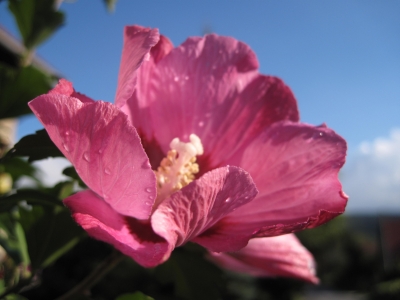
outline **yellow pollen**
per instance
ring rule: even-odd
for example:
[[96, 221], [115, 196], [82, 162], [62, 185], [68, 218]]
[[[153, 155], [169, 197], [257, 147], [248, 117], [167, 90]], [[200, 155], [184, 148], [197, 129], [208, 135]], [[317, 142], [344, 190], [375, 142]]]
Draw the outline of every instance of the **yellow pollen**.
[[203, 147], [200, 138], [194, 134], [189, 135], [190, 142], [186, 143], [179, 140], [179, 138], [175, 138], [171, 141], [170, 146], [171, 150], [168, 152], [166, 157], [161, 161], [160, 165], [155, 173], [157, 180], [157, 198], [154, 206], [157, 207], [159, 203], [171, 194], [187, 185], [195, 179], [195, 174], [199, 173], [199, 166], [196, 162], [196, 155], [203, 155]]

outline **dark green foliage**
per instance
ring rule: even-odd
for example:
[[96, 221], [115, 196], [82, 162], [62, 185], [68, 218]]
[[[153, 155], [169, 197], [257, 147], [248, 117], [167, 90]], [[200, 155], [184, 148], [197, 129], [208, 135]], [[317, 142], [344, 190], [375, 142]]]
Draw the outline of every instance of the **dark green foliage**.
[[9, 9], [12, 13], [15, 19], [22, 37], [24, 44], [27, 49], [32, 49], [44, 41], [54, 33], [64, 22], [64, 14], [56, 10], [55, 4], [56, 0], [8, 0], [9, 4]]
[[43, 159], [50, 157], [62, 157], [64, 156], [58, 148], [54, 144], [51, 140], [46, 130], [37, 130], [35, 134], [25, 136], [7, 153], [6, 158], [10, 157], [19, 156], [28, 157], [28, 161], [30, 162]]
[[27, 104], [31, 100], [40, 95], [48, 92], [52, 88], [55, 78], [52, 76], [44, 73], [33, 66], [29, 66], [17, 68], [10, 67], [0, 62], [0, 119], [15, 117], [31, 113], [31, 111]]

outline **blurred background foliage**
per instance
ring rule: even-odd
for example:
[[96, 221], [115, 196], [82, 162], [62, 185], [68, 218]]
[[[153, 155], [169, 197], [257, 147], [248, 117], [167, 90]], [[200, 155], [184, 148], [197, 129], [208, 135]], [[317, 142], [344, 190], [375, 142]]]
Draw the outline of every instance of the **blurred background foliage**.
[[[293, 279], [275, 278], [257, 278], [223, 271], [205, 259], [205, 250], [192, 243], [177, 249], [166, 263], [153, 269], [144, 269], [129, 258], [118, 256], [109, 245], [88, 238], [85, 232], [73, 222], [69, 212], [62, 204], [62, 199], [84, 186], [72, 166], [62, 171], [69, 179], [50, 188], [42, 185], [31, 162], [49, 157], [63, 156], [54, 145], [44, 130], [23, 138], [8, 152], [13, 143], [3, 134], [0, 138], [0, 299], [54, 299], [66, 293], [84, 281], [92, 271], [105, 266], [113, 269], [98, 282], [93, 282], [93, 289], [84, 291], [72, 299], [106, 299], [129, 300], [152, 299], [240, 299], [244, 300], [259, 299], [400, 299], [400, 253], [399, 243], [392, 243], [396, 236], [399, 220], [387, 217], [340, 217], [318, 228], [299, 233], [298, 237], [313, 254], [317, 262], [317, 273], [322, 282], [317, 287]], [[18, 43], [6, 36], [1, 36], [4, 43], [0, 43], [0, 133], [15, 125], [11, 119], [30, 113], [27, 102], [52, 88], [60, 75], [34, 56], [35, 48], [57, 31], [64, 23], [65, 15], [57, 9], [60, 1], [50, 0], [7, 0], [9, 11], [14, 17], [20, 31], [22, 43]], [[18, 180], [23, 177], [32, 179], [30, 188], [18, 186]], [[113, 11], [116, 0], [103, 0], [108, 10]]]

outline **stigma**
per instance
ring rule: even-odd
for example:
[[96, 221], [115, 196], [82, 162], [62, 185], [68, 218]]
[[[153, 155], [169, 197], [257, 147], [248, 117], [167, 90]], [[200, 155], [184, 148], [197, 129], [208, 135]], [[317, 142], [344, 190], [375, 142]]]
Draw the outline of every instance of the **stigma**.
[[157, 181], [157, 198], [155, 202], [155, 207], [171, 194], [187, 185], [195, 179], [195, 174], [199, 173], [199, 166], [196, 162], [196, 157], [203, 154], [203, 146], [199, 137], [192, 133], [189, 137], [190, 141], [186, 143], [179, 140], [179, 138], [175, 138], [171, 141], [169, 150], [166, 157], [161, 161], [160, 165], [155, 173]]

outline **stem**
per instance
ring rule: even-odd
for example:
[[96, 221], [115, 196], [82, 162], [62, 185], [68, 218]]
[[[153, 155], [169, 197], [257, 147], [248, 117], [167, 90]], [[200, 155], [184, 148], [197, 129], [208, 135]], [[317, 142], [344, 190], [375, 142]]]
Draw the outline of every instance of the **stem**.
[[83, 294], [92, 287], [100, 280], [120, 262], [125, 256], [116, 250], [111, 253], [112, 254], [102, 262], [82, 281], [71, 290], [65, 294], [55, 300], [63, 300], [74, 299], [78, 296]]

